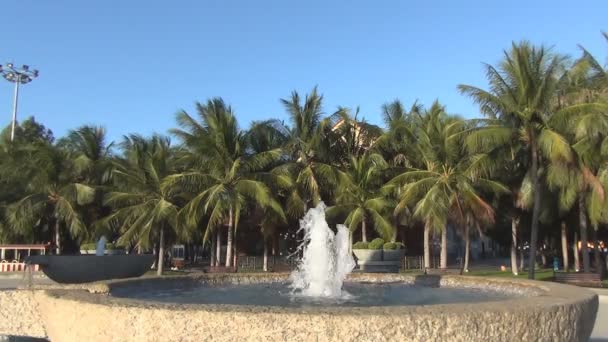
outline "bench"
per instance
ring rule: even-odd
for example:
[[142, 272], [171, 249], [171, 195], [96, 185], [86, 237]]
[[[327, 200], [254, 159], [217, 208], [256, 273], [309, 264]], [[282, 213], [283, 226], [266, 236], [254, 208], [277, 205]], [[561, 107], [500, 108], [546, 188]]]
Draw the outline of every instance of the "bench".
[[602, 279], [600, 274], [596, 273], [572, 272], [554, 272], [554, 281], [557, 282], [574, 285], [583, 286], [598, 287], [602, 287]]

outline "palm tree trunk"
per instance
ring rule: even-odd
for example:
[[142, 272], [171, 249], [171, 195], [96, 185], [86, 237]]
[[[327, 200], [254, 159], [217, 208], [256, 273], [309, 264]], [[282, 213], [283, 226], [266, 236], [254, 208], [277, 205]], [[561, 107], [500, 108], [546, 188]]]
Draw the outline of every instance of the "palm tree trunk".
[[541, 261], [542, 267], [545, 267], [547, 265], [546, 250], [548, 244], [546, 238], [545, 239], [543, 242], [543, 246], [541, 250]]
[[57, 255], [61, 254], [61, 246], [60, 227], [60, 223], [58, 219], [55, 219], [55, 239], [56, 253]]
[[574, 267], [576, 272], [579, 272], [580, 270], [580, 261], [578, 248], [577, 243], [578, 245], [578, 234], [575, 230], [574, 235], [573, 247], [574, 263], [575, 263]]
[[211, 234], [211, 238], [210, 257], [210, 267], [214, 267], [217, 265], [216, 262], [216, 236], [214, 236], [218, 233], [214, 232], [212, 233]]
[[164, 228], [162, 224], [160, 227], [160, 238], [159, 247], [158, 262], [157, 275], [160, 276], [163, 274], [164, 260], [164, 250], [165, 252], [164, 245], [165, 244], [164, 237]]
[[469, 260], [470, 250], [470, 238], [469, 227], [468, 223], [465, 223], [465, 229], [464, 233], [465, 243], [465, 252], [464, 259], [463, 272], [467, 273], [468, 271]]
[[519, 217], [515, 215], [513, 215], [512, 220], [512, 230], [511, 251], [510, 250], [511, 258], [511, 266], [513, 275], [518, 275], [517, 258], [517, 233], [519, 221]]
[[521, 250], [520, 248], [520, 261], [519, 270], [521, 270], [523, 272], [525, 269], [525, 255], [522, 248]]
[[590, 270], [590, 262], [588, 250], [587, 223], [587, 219], [585, 211], [584, 200], [583, 196], [579, 196], [579, 223], [580, 231], [581, 247], [581, 251], [583, 262], [583, 271], [588, 273]]
[[[238, 266], [238, 260], [237, 245], [237, 241], [236, 236], [234, 236], [233, 241], [233, 265], [235, 269], [236, 270]], [[236, 232], [236, 227], [234, 231]]]
[[399, 221], [397, 217], [394, 214], [393, 216], [393, 230], [394, 228], [391, 238], [391, 242], [396, 242], [398, 230], [399, 224], [398, 226]]
[[447, 269], [447, 226], [442, 229], [441, 236], [441, 242], [440, 261], [440, 268], [443, 269]]
[[362, 240], [363, 242], [367, 242], [366, 225], [365, 219], [364, 221], [363, 219], [361, 223], [362, 227]]
[[263, 270], [264, 272], [268, 272], [268, 240], [267, 242], [265, 238], [264, 240], [264, 244], [263, 261]]
[[600, 253], [598, 240], [597, 235], [597, 230], [593, 228], [592, 232], [594, 247], [594, 261], [595, 265], [596, 273], [601, 274], [599, 275], [603, 274], [603, 264], [602, 262]]
[[428, 225], [429, 224], [425, 224], [424, 229], [423, 241], [424, 255], [424, 265], [425, 271], [430, 268], [430, 252], [429, 239], [430, 229]]
[[568, 250], [567, 233], [567, 229], [566, 222], [562, 220], [561, 227], [561, 237], [562, 251], [563, 265], [563, 269], [564, 271], [568, 271], [569, 267]]
[[215, 255], [216, 259], [215, 265], [219, 267], [221, 264], [221, 231], [218, 227], [218, 229], [216, 229], [216, 251]]
[[530, 250], [528, 264], [528, 279], [535, 279], [535, 271], [536, 257], [539, 223], [539, 219], [541, 200], [541, 190], [538, 172], [538, 165], [539, 159], [537, 142], [536, 144], [534, 133], [531, 133], [531, 150], [532, 163], [531, 172], [533, 179], [534, 202], [532, 216], [531, 229]]
[[229, 219], [227, 231], [227, 238], [226, 257], [225, 266], [230, 267], [231, 265], [233, 237], [233, 233], [232, 229], [233, 223], [233, 213], [232, 206], [229, 211]]

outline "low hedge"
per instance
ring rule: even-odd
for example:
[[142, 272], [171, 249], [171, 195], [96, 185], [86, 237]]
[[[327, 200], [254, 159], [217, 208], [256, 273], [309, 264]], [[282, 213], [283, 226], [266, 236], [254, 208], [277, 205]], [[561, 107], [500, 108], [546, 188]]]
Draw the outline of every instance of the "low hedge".
[[398, 242], [387, 242], [383, 245], [383, 249], [386, 250], [394, 250], [401, 249], [404, 247], [402, 243]]
[[379, 250], [383, 248], [384, 243], [385, 243], [383, 239], [379, 238], [376, 238], [369, 243], [369, 249], [375, 250]]
[[357, 242], [353, 245], [353, 249], [369, 249], [369, 244], [370, 243], [366, 242], [358, 241], [360, 242]]

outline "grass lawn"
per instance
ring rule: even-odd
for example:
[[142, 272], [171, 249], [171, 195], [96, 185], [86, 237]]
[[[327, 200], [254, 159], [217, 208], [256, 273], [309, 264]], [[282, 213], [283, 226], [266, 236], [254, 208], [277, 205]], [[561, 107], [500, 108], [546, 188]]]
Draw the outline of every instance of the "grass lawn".
[[[516, 276], [513, 275], [510, 270], [505, 271], [495, 270], [472, 270], [464, 275], [477, 276], [498, 277], [521, 278], [527, 279], [528, 275], [528, 272], [521, 272]], [[549, 268], [535, 270], [535, 280], [539, 280], [543, 281], [552, 280], [553, 276], [553, 269]]]

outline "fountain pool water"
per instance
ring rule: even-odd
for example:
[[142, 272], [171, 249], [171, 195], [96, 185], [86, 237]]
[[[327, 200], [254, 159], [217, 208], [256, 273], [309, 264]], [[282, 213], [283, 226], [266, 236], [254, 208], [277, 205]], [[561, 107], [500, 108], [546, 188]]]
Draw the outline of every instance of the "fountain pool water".
[[332, 306], [347, 307], [402, 306], [482, 302], [492, 302], [506, 300], [517, 296], [491, 290], [442, 287], [434, 287], [410, 285], [397, 282], [384, 283], [346, 282], [340, 296], [319, 296], [293, 295], [290, 287], [284, 283], [273, 282], [271, 283], [243, 284], [226, 284], [201, 286], [197, 284], [175, 284], [165, 287], [153, 286], [119, 287], [112, 291], [113, 297], [123, 297], [152, 302], [182, 304], [207, 304], [286, 307], [328, 307]]

